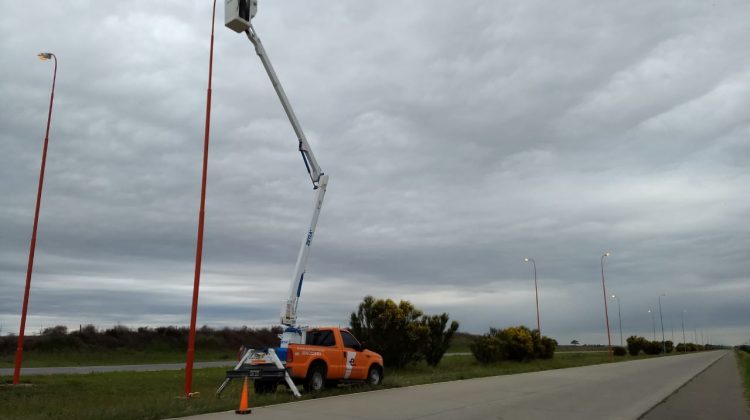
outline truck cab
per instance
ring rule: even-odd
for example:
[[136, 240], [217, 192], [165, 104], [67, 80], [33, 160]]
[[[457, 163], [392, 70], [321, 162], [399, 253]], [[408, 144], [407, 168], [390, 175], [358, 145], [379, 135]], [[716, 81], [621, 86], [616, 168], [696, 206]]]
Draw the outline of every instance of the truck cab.
[[372, 385], [379, 385], [383, 378], [383, 360], [380, 355], [372, 351], [364, 349], [362, 345], [348, 330], [335, 327], [326, 327], [307, 330], [305, 344], [290, 344], [286, 356], [286, 366], [294, 380], [303, 383], [308, 391], [317, 392], [323, 389], [326, 384], [331, 385], [341, 382], [366, 382]]

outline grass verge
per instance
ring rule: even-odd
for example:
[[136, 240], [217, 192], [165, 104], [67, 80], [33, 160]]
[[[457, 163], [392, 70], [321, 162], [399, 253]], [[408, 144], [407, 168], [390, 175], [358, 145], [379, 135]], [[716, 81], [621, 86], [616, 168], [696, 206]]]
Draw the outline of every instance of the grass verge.
[[742, 351], [736, 351], [736, 354], [741, 377], [742, 377], [744, 385], [744, 392], [746, 400], [748, 404], [748, 409], [750, 412], [750, 353]]
[[[138, 364], [185, 363], [185, 348], [171, 349], [153, 349], [139, 350], [122, 348], [124, 349], [106, 350], [101, 349], [77, 351], [68, 350], [54, 351], [24, 351], [23, 368], [74, 366], [125, 365]], [[237, 354], [227, 350], [209, 349], [196, 349], [195, 360], [200, 362], [211, 361], [236, 360]], [[460, 333], [448, 352], [469, 352], [469, 344], [473, 336], [464, 333]], [[0, 353], [0, 368], [10, 368], [14, 367], [15, 352], [11, 353]]]
[[[120, 420], [139, 419], [159, 419], [235, 409], [239, 400], [240, 389], [239, 380], [229, 386], [220, 400], [215, 397], [214, 392], [223, 379], [225, 368], [194, 370], [193, 390], [200, 392], [200, 396], [189, 400], [178, 398], [182, 395], [184, 380], [184, 371], [136, 372], [124, 372], [81, 375], [29, 376], [23, 378], [30, 386], [12, 386], [0, 385], [0, 411], [3, 419], [99, 419], [103, 418]], [[570, 353], [557, 355], [554, 359], [523, 363], [515, 362], [504, 362], [487, 366], [480, 365], [470, 356], [458, 356], [446, 357], [436, 369], [423, 364], [396, 371], [386, 371], [386, 379], [383, 387], [390, 388], [454, 380], [582, 366], [607, 362], [607, 353]], [[296, 400], [281, 386], [277, 395], [251, 396], [251, 406], [276, 404]], [[365, 391], [370, 388], [362, 386], [348, 386], [326, 391], [320, 396], [327, 396]], [[616, 361], [642, 359], [647, 357], [617, 357]], [[10, 378], [2, 378], [6, 384]], [[304, 399], [311, 398], [305, 394]]]
[[[115, 365], [174, 363], [185, 363], [185, 349], [177, 350], [149, 351], [142, 351], [127, 349], [107, 351], [74, 351], [44, 352], [28, 351], [24, 352], [23, 362], [22, 366], [26, 368], [39, 367], [80, 366]], [[195, 352], [195, 361], [207, 361], [236, 360], [237, 355], [223, 350], [203, 350]], [[2, 354], [0, 358], [0, 368], [10, 368], [14, 367], [15, 354]]]

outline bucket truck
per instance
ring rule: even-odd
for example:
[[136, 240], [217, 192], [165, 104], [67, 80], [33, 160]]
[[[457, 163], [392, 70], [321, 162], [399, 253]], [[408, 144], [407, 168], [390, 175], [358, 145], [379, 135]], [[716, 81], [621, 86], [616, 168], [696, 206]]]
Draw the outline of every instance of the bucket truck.
[[235, 368], [228, 372], [225, 380], [217, 391], [219, 395], [233, 378], [248, 377], [253, 378], [256, 393], [273, 392], [280, 381], [285, 381], [296, 397], [301, 396], [294, 383], [302, 382], [310, 391], [320, 391], [326, 383], [335, 382], [366, 381], [374, 385], [380, 384], [383, 376], [383, 361], [381, 356], [364, 348], [346, 329], [334, 328], [308, 329], [297, 324], [297, 309], [304, 279], [306, 265], [328, 182], [328, 175], [324, 174], [313, 153], [259, 37], [251, 22], [257, 11], [257, 0], [225, 0], [225, 26], [238, 33], [245, 33], [258, 55], [297, 137], [299, 150], [315, 191], [311, 219], [301, 244], [287, 298], [282, 307], [280, 320], [284, 328], [280, 338], [280, 347], [260, 350], [252, 349], [246, 350]]

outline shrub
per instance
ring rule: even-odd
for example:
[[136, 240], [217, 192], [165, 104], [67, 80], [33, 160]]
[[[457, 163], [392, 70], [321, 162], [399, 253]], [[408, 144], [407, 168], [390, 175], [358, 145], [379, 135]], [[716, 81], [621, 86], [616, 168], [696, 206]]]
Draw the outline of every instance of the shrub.
[[554, 357], [554, 353], [556, 349], [558, 344], [556, 340], [550, 338], [543, 335], [540, 339], [541, 349], [536, 353], [536, 357], [543, 359], [550, 359]]
[[614, 356], [625, 356], [628, 352], [625, 347], [619, 346], [615, 346], [612, 348]]
[[646, 343], [643, 349], [644, 353], [648, 354], [649, 355], [657, 355], [661, 353], [662, 353], [663, 349], [662, 343], [659, 341], [646, 341]]
[[366, 296], [355, 313], [350, 315], [350, 331], [370, 348], [382, 355], [386, 365], [398, 368], [415, 363], [423, 359], [431, 366], [436, 366], [448, 348], [459, 326], [458, 322], [452, 321], [448, 327], [449, 315], [445, 313], [432, 316], [426, 315], [409, 302], [402, 300], [397, 304], [392, 299], [376, 299], [371, 296]]
[[473, 356], [481, 363], [491, 363], [503, 360], [525, 361], [540, 358], [548, 359], [553, 357], [557, 344], [555, 340], [545, 336], [541, 336], [537, 330], [533, 331], [524, 326], [518, 326], [499, 330], [492, 327], [488, 333], [474, 341], [470, 346]]
[[627, 344], [627, 348], [628, 352], [631, 356], [636, 356], [641, 352], [639, 351], [645, 350], [645, 346], [647, 342], [645, 338], [637, 336], [631, 336], [626, 340]]
[[68, 331], [68, 330], [67, 326], [63, 326], [59, 325], [54, 327], [46, 328], [42, 331], [41, 335], [47, 336], [48, 335], [57, 335], [55, 336], [67, 335]]
[[45, 336], [41, 339], [34, 340], [27, 345], [27, 350], [31, 351], [52, 352], [64, 350], [75, 350], [81, 348], [81, 343], [73, 337], [65, 334], [50, 334], [52, 335]]
[[486, 364], [498, 362], [503, 359], [504, 352], [504, 348], [503, 344], [500, 340], [494, 333], [496, 330], [492, 329], [489, 333], [475, 339], [470, 345], [471, 352], [479, 363]]
[[366, 296], [360, 304], [356, 313], [352, 313], [350, 317], [351, 332], [373, 350], [381, 354], [386, 365], [401, 368], [409, 364], [415, 363], [423, 358], [422, 347], [429, 334], [429, 328], [418, 321], [423, 313], [407, 301], [401, 301], [397, 304], [391, 299], [376, 299], [371, 296]]
[[545, 336], [541, 336], [540, 332], [536, 329], [531, 331], [531, 333], [533, 344], [533, 351], [534, 353], [533, 358], [545, 359], [549, 359], [553, 357], [558, 344], [556, 340], [550, 338]]
[[74, 331], [70, 333], [74, 336], [85, 345], [93, 345], [97, 343], [97, 338], [99, 333], [94, 325], [89, 324], [79, 328], [79, 331]]
[[505, 359], [521, 361], [534, 358], [534, 342], [531, 331], [527, 327], [521, 326], [516, 327], [510, 327], [500, 331], [499, 334], [501, 340], [505, 342]]
[[693, 344], [695, 343], [680, 343], [675, 347], [675, 351], [680, 353], [686, 351], [691, 352], [700, 351], [704, 349], [704, 346]]
[[428, 330], [427, 338], [424, 342], [422, 351], [426, 361], [429, 365], [434, 367], [438, 365], [444, 354], [449, 347], [454, 334], [458, 330], [459, 324], [457, 321], [452, 321], [450, 326], [446, 329], [449, 318], [447, 312], [440, 315], [426, 316], [422, 318], [421, 322]]
[[665, 341], [664, 345], [666, 349], [666, 353], [668, 354], [673, 352], [674, 350], [674, 344], [672, 341], [668, 340], [666, 341]]
[[14, 353], [16, 349], [17, 345], [17, 336], [6, 336], [4, 337], [0, 337], [0, 355], [5, 355], [5, 354], [9, 355]]

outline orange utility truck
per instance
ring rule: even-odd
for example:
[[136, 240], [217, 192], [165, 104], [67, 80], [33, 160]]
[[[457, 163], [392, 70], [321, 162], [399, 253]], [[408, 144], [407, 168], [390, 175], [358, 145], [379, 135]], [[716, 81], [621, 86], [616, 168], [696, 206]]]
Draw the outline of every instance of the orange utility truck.
[[248, 377], [253, 379], [255, 392], [259, 394], [275, 392], [279, 384], [289, 376], [294, 384], [302, 384], [307, 391], [314, 393], [322, 391], [326, 386], [334, 386], [340, 383], [365, 383], [375, 387], [383, 381], [383, 359], [379, 354], [365, 349], [348, 330], [335, 327], [322, 327], [306, 330], [304, 343], [293, 343], [288, 346], [282, 368], [278, 368], [274, 363], [267, 360], [267, 354], [272, 351], [278, 354], [279, 348], [262, 351], [249, 351], [237, 369], [227, 372], [227, 379]]

